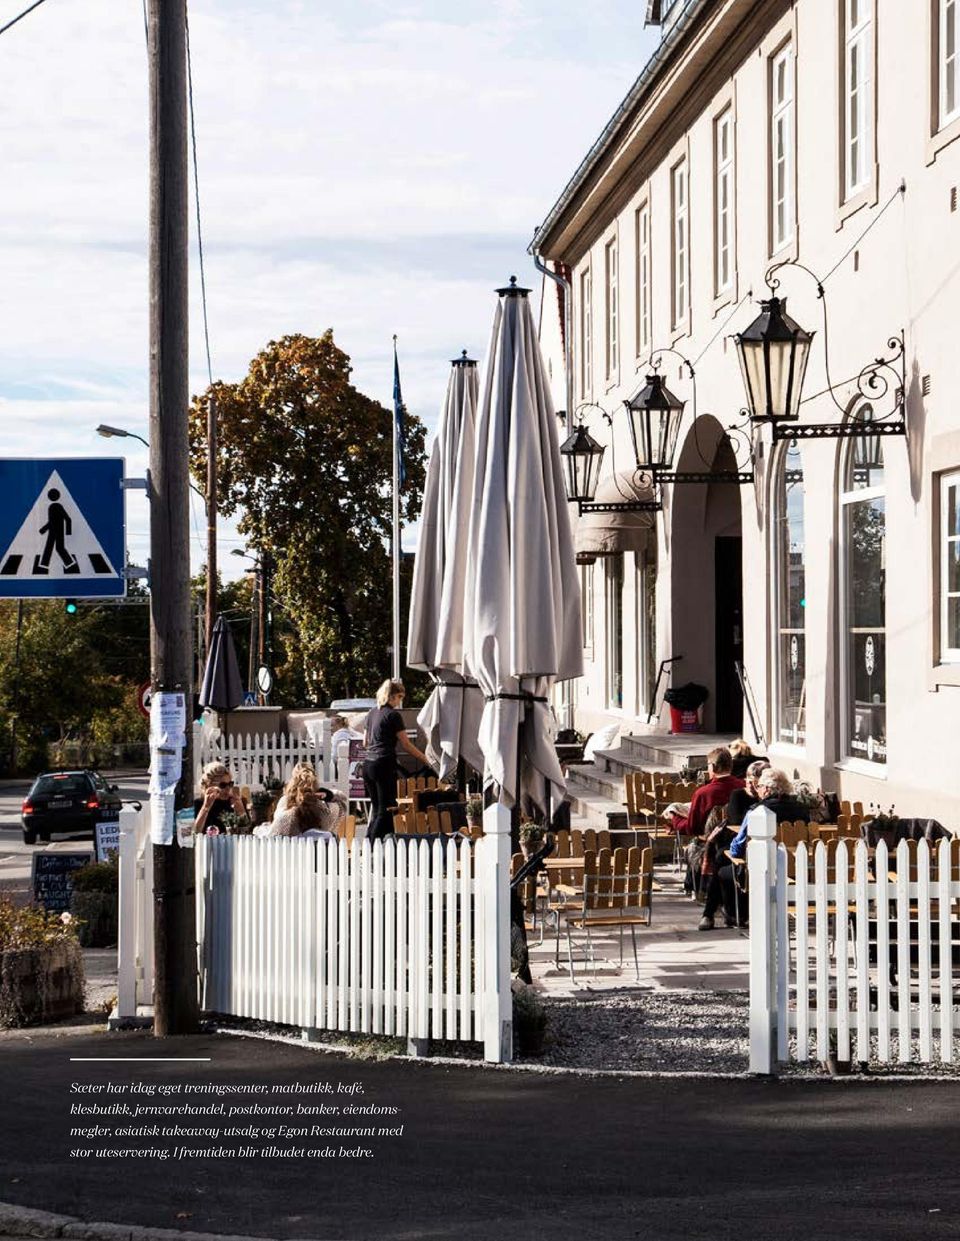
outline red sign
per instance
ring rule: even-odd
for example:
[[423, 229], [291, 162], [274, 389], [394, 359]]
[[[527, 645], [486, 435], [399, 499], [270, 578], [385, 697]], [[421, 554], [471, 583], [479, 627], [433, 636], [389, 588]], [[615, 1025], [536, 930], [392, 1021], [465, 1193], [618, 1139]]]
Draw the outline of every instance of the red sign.
[[150, 719], [150, 705], [152, 694], [152, 685], [149, 681], [139, 685], [137, 693], [137, 705], [139, 710], [144, 717]]

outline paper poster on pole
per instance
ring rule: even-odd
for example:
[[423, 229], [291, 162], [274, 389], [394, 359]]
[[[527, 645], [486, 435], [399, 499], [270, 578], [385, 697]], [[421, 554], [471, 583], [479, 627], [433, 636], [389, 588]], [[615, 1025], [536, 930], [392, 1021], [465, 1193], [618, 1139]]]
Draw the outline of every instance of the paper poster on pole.
[[167, 845], [173, 843], [175, 832], [175, 807], [176, 789], [182, 774], [183, 752], [185, 741], [186, 705], [184, 692], [158, 691], [152, 697], [150, 707], [150, 755], [151, 841], [156, 844]]

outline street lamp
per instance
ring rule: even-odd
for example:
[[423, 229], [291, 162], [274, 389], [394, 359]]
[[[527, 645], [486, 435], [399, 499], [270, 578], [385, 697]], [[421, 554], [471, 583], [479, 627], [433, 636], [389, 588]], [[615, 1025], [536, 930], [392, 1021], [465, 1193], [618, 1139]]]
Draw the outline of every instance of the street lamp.
[[638, 471], [656, 474], [671, 469], [685, 403], [674, 396], [666, 386], [657, 370], [646, 376], [645, 385], [636, 395], [625, 402]]
[[747, 396], [750, 415], [754, 422], [778, 423], [798, 420], [802, 387], [814, 333], [808, 332], [799, 326], [786, 312], [786, 300], [773, 295], [761, 303], [761, 313], [745, 330], [734, 337]]
[[605, 449], [586, 431], [581, 418], [575, 430], [564, 442], [559, 449], [564, 469], [564, 480], [567, 500], [574, 502], [591, 502], [595, 495]]
[[124, 429], [110, 426], [105, 424], [100, 424], [96, 429], [98, 434], [105, 438], [119, 437], [122, 438], [135, 438], [149, 449], [149, 443], [145, 438], [137, 434]]

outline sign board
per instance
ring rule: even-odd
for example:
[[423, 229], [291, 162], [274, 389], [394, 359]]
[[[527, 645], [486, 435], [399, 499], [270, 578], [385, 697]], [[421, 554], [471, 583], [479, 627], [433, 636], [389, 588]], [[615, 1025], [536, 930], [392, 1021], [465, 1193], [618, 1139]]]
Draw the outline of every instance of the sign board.
[[138, 688], [137, 695], [137, 703], [138, 709], [143, 716], [148, 719], [150, 718], [150, 704], [152, 697], [152, 686], [150, 681], [142, 683]]
[[40, 904], [50, 912], [61, 913], [69, 910], [72, 887], [72, 872], [90, 863], [94, 859], [90, 853], [43, 852], [32, 855], [32, 883], [35, 903]]
[[254, 692], [248, 691], [244, 694], [243, 706], [257, 706], [257, 696]]
[[270, 692], [273, 684], [273, 678], [270, 670], [266, 665], [261, 665], [258, 669], [256, 678], [258, 687], [261, 693], [267, 696]]
[[126, 594], [124, 460], [119, 458], [0, 459], [0, 598], [69, 598], [122, 596]]
[[358, 773], [359, 764], [365, 759], [366, 753], [363, 739], [351, 739], [349, 743], [349, 772], [348, 795], [350, 800], [366, 799], [367, 795], [364, 779]]
[[109, 860], [109, 854], [119, 852], [119, 817], [98, 822], [95, 826], [95, 841], [96, 861], [101, 862]]

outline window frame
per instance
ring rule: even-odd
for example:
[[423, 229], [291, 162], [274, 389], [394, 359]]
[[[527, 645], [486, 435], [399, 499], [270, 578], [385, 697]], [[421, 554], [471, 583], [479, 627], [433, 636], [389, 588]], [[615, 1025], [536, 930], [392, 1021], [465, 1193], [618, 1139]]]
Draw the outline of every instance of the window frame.
[[[796, 61], [793, 36], [789, 36], [768, 57], [768, 107], [769, 129], [768, 168], [769, 256], [774, 257], [797, 242], [797, 192], [796, 179], [797, 147], [796, 118]], [[784, 144], [784, 233], [778, 233], [779, 200], [777, 196], [778, 176], [778, 161], [777, 148], [778, 122], [785, 121], [786, 137]], [[785, 61], [784, 81], [786, 90], [782, 100], [777, 100], [778, 65]]]
[[[713, 176], [714, 300], [725, 302], [736, 296], [736, 159], [735, 140], [736, 130], [733, 101], [729, 101], [713, 118]], [[725, 280], [722, 273], [721, 257], [722, 251], [721, 234], [723, 189], [726, 182], [727, 222], [727, 251], [728, 269]], [[722, 155], [721, 135], [725, 127], [728, 133], [726, 159]]]
[[636, 358], [641, 359], [648, 357], [652, 348], [652, 245], [650, 201], [648, 197], [640, 203], [635, 212], [636, 284]]
[[689, 176], [688, 156], [684, 154], [670, 166], [671, 216], [671, 328], [675, 337], [689, 332], [691, 313], [690, 291]]
[[580, 307], [579, 321], [581, 354], [580, 363], [580, 391], [581, 399], [588, 400], [592, 398], [593, 380], [592, 351], [593, 347], [592, 322], [592, 273], [591, 266], [588, 262], [580, 272], [578, 288]]
[[956, 503], [960, 511], [960, 470], [952, 470], [939, 474], [938, 561], [937, 565], [939, 632], [938, 657], [940, 664], [960, 664], [960, 646], [950, 646], [947, 640], [947, 629], [948, 607], [950, 598], [960, 599], [960, 588], [950, 592], [948, 565], [950, 545], [955, 544], [960, 550], [960, 533], [950, 534], [948, 527], [948, 517], [949, 509], [947, 493], [951, 486], [957, 489]]
[[[771, 471], [771, 539], [770, 558], [772, 571], [770, 575], [772, 623], [770, 627], [772, 642], [772, 716], [770, 732], [773, 748], [801, 755], [806, 751], [807, 725], [807, 703], [803, 708], [803, 728], [795, 727], [793, 740], [781, 736], [782, 683], [781, 662], [781, 640], [784, 634], [796, 631], [783, 624], [784, 575], [783, 551], [780, 524], [788, 516], [781, 504], [781, 486], [788, 462], [790, 441], [785, 441], [781, 446]], [[804, 568], [804, 595], [806, 592], [806, 554], [807, 534], [806, 511], [806, 473], [800, 442], [796, 441], [800, 462], [802, 495], [801, 499], [803, 526]], [[806, 667], [808, 634], [804, 610], [802, 634], [804, 664]]]
[[593, 653], [595, 642], [595, 622], [594, 593], [595, 581], [594, 572], [595, 562], [581, 565], [581, 596], [582, 646], [584, 650], [588, 650]]
[[[613, 712], [623, 711], [623, 675], [624, 671], [623, 648], [624, 633], [623, 628], [624, 614], [623, 599], [625, 580], [624, 552], [603, 557], [604, 567], [604, 625], [605, 647], [604, 672], [604, 692], [605, 710]], [[616, 688], [613, 683], [615, 653], [617, 658], [617, 671], [619, 684]], [[619, 633], [612, 621], [614, 617], [614, 607], [619, 618]], [[615, 590], [618, 582], [619, 591]], [[619, 599], [614, 598], [618, 592]]]
[[[874, 0], [842, 0], [841, 6], [843, 67], [842, 72], [841, 142], [842, 202], [848, 202], [869, 188], [871, 178], [870, 169], [874, 156], [876, 71], [874, 38], [875, 10]], [[853, 84], [853, 63], [857, 65], [857, 84]], [[854, 159], [859, 166], [859, 175], [854, 180]]]
[[604, 249], [605, 317], [605, 377], [608, 384], [616, 381], [619, 373], [620, 350], [619, 248], [617, 235], [615, 233], [606, 243]]
[[[855, 504], [887, 498], [886, 465], [884, 460], [884, 483], [879, 487], [854, 489], [847, 488], [847, 475], [855, 445], [854, 438], [844, 442], [840, 456], [837, 494], [839, 519], [838, 551], [840, 559], [838, 579], [840, 592], [839, 601], [840, 636], [839, 651], [841, 706], [839, 721], [841, 732], [840, 759], [836, 766], [883, 778], [888, 771], [889, 755], [889, 703], [884, 701], [884, 730], [887, 735], [883, 760], [872, 759], [851, 752], [849, 741], [852, 731], [851, 708], [852, 704], [851, 681], [852, 671], [849, 652], [850, 624], [850, 549], [847, 528], [847, 510]], [[890, 692], [886, 684], [886, 638], [887, 634], [886, 591], [884, 582], [884, 621], [883, 625], [885, 700]], [[884, 503], [884, 547], [887, 539], [887, 507]]]
[[[958, 47], [958, 24], [960, 24], [960, 0], [937, 0], [936, 78], [937, 100], [937, 132], [941, 131], [954, 122], [960, 120], [960, 47]], [[954, 25], [954, 52], [953, 56], [954, 94], [954, 109], [948, 112], [945, 107], [945, 100], [947, 81], [947, 58], [945, 54], [947, 11], [952, 6]]]

